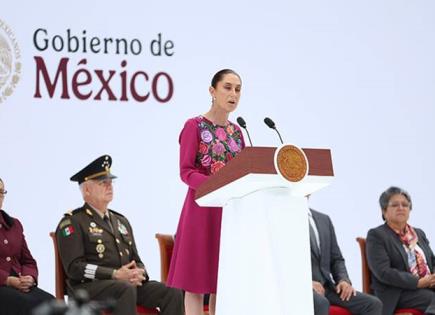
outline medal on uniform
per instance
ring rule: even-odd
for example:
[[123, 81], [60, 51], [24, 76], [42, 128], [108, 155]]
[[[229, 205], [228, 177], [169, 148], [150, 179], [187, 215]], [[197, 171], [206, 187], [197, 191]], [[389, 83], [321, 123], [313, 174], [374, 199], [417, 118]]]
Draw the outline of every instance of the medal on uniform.
[[126, 227], [118, 220], [118, 230], [121, 234], [126, 235], [128, 234], [128, 231]]
[[94, 227], [92, 227], [92, 222], [90, 227], [89, 228], [89, 233], [90, 233], [94, 236], [101, 236], [103, 232], [103, 229], [100, 228], [96, 226]]
[[94, 228], [96, 227], [96, 223], [94, 222], [90, 222], [90, 226]]
[[99, 256], [101, 259], [100, 255], [102, 255], [104, 253], [105, 249], [105, 248], [104, 244], [97, 244], [96, 249], [96, 251], [100, 254]]

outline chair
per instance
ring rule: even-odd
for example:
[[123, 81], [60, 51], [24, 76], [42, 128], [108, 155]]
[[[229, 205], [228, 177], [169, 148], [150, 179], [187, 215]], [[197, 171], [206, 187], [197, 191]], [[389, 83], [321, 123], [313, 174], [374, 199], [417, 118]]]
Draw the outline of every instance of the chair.
[[[155, 236], [158, 242], [160, 253], [161, 276], [161, 282], [166, 284], [167, 279], [174, 246], [174, 238], [172, 235], [156, 233]], [[207, 300], [204, 306], [204, 314], [209, 314], [208, 305]]]
[[[374, 293], [371, 287], [371, 272], [368, 265], [366, 253], [366, 239], [362, 237], [357, 237], [356, 240], [358, 243], [360, 248], [361, 256], [362, 272], [363, 292], [368, 294], [372, 294]], [[396, 309], [394, 315], [423, 315], [422, 311], [415, 309], [409, 309]]]
[[[61, 260], [59, 253], [57, 244], [56, 235], [54, 232], [50, 232], [49, 234], [52, 239], [54, 248], [55, 262], [55, 294], [56, 298], [63, 301], [66, 294], [65, 284], [65, 280], [66, 276], [62, 265]], [[159, 311], [156, 309], [151, 309], [143, 307], [138, 305], [137, 308], [137, 315], [146, 315], [159, 314]]]
[[170, 264], [174, 245], [174, 238], [172, 235], [156, 233], [155, 236], [158, 242], [160, 253], [160, 261], [161, 281], [162, 283], [166, 283], [169, 271]]
[[335, 305], [330, 305], [329, 311], [329, 315], [352, 315], [352, 314], [348, 309]]

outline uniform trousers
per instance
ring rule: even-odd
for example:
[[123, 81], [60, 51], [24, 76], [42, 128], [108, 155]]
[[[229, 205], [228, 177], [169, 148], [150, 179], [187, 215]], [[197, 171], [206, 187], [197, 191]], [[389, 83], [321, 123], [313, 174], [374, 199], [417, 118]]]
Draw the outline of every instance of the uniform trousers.
[[184, 314], [184, 302], [181, 290], [166, 287], [166, 285], [156, 281], [148, 281], [137, 287], [132, 285], [125, 281], [115, 280], [96, 280], [94, 281], [74, 286], [74, 290], [81, 289], [85, 289], [88, 293], [91, 300], [103, 301], [111, 299], [116, 301], [116, 305], [112, 315], [136, 315], [136, 305], [140, 305], [149, 308], [159, 307], [161, 315], [180, 315]]

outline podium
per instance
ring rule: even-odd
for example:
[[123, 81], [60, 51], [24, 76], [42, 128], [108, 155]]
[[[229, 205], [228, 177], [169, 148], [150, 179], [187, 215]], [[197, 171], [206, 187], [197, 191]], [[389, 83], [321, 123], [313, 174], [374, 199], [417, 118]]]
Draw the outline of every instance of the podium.
[[328, 185], [334, 179], [330, 149], [301, 149], [292, 145], [284, 145], [280, 147], [247, 147], [218, 172], [212, 176], [196, 190], [196, 202], [201, 206], [214, 206], [223, 207], [218, 278], [216, 315], [250, 314], [261, 315], [268, 314], [290, 315], [302, 314], [313, 315], [313, 299], [311, 273], [311, 263], [308, 218], [308, 208], [306, 196]]

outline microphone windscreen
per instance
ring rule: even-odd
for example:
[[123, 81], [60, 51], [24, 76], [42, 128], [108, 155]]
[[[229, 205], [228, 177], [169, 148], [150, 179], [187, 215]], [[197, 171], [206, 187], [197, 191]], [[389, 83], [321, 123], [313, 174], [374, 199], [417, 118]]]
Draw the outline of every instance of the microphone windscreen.
[[265, 124], [270, 128], [275, 129], [275, 123], [270, 118], [266, 117], [264, 120]]
[[237, 123], [243, 128], [245, 129], [246, 128], [246, 124], [245, 120], [241, 117], [239, 116], [237, 119]]

